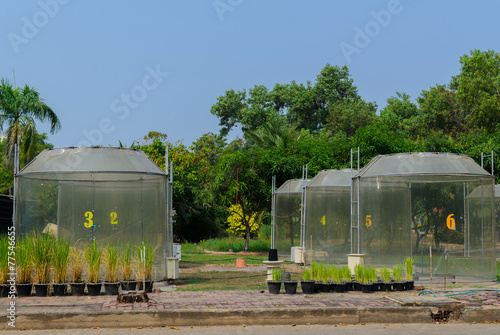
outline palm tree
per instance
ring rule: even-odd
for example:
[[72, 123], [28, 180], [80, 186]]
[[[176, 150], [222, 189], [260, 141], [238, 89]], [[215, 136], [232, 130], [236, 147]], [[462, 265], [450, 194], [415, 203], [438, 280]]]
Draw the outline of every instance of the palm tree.
[[51, 127], [50, 131], [52, 135], [61, 128], [60, 120], [51, 108], [47, 106], [36, 90], [26, 85], [23, 88], [15, 87], [6, 79], [2, 79], [0, 83], [0, 127], [2, 130], [7, 127], [6, 133], [7, 147], [5, 151], [5, 156], [9, 164], [12, 164], [14, 157], [14, 148], [16, 144], [20, 147], [20, 156], [26, 161], [33, 155], [38, 139], [35, 121], [50, 122]]
[[262, 147], [269, 148], [277, 148], [283, 151], [286, 151], [292, 147], [304, 137], [305, 133], [298, 130], [296, 125], [290, 125], [279, 121], [281, 120], [273, 119], [275, 120], [270, 120], [263, 124], [262, 127], [256, 130], [246, 132], [250, 139], [256, 144]]

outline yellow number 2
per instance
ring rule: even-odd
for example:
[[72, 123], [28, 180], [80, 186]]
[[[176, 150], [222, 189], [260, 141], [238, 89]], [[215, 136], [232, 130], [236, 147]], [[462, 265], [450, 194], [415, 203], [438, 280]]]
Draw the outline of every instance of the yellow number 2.
[[93, 225], [93, 213], [88, 211], [84, 213], [87, 220], [84, 222], [84, 226], [87, 228], [91, 228]]
[[320, 221], [323, 225], [326, 225], [326, 220], [324, 215]]
[[118, 224], [117, 217], [117, 213], [115, 212], [111, 212], [110, 215], [111, 219], [110, 223], [113, 224]]

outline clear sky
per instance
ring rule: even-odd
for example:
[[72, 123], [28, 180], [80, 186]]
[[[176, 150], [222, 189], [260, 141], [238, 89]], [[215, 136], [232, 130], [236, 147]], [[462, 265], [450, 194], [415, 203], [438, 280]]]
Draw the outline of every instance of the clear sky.
[[[21, 0], [0, 2], [0, 76], [13, 81], [13, 70], [17, 86], [27, 84], [36, 88], [62, 120], [62, 130], [48, 139], [57, 147], [84, 145], [118, 145], [118, 139], [129, 145], [152, 130], [166, 133], [170, 142], [181, 140], [188, 146], [205, 132], [219, 132], [218, 119], [210, 113], [211, 106], [229, 89], [242, 90], [261, 84], [271, 88], [277, 83], [315, 81], [316, 76], [326, 64], [347, 65], [361, 96], [366, 100], [376, 102], [380, 109], [396, 91], [409, 93], [414, 100], [421, 91], [437, 84], [447, 84], [459, 71], [459, 58], [473, 49], [500, 51], [499, 1], [460, 1], [386, 0], [382, 1], [206, 0], [145, 0], [141, 1], [115, 0], [98, 1], [90, 0]], [[48, 132], [48, 126], [39, 126], [39, 131]], [[229, 136], [239, 136], [236, 131]]]

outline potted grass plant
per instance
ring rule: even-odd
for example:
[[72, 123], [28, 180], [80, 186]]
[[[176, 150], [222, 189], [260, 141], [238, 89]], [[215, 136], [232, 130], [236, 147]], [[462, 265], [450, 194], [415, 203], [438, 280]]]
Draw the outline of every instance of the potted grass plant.
[[403, 283], [402, 270], [402, 265], [400, 264], [398, 264], [393, 266], [393, 280], [394, 280], [393, 284], [393, 288], [397, 291], [403, 291], [405, 287], [405, 284]]
[[386, 267], [382, 267], [380, 271], [380, 274], [382, 282], [380, 284], [380, 290], [383, 291], [391, 291], [392, 285], [390, 278], [390, 272], [388, 268]]
[[306, 294], [313, 294], [314, 292], [315, 282], [316, 281], [312, 280], [312, 276], [311, 269], [304, 268], [302, 272], [301, 288], [303, 293]]
[[361, 291], [364, 293], [371, 293], [372, 289], [372, 283], [370, 280], [370, 272], [369, 268], [363, 266], [363, 270], [360, 285]]
[[33, 268], [32, 255], [32, 236], [30, 235], [19, 238], [16, 244], [16, 261], [17, 273], [16, 288], [16, 292], [19, 297], [23, 297], [30, 296], [32, 291], [33, 282], [32, 273]]
[[9, 292], [9, 286], [7, 282], [9, 278], [8, 272], [9, 274], [9, 266], [8, 268], [9, 240], [7, 235], [0, 236], [0, 291], [0, 297], [7, 297]]
[[53, 259], [54, 279], [52, 284], [54, 296], [62, 296], [66, 293], [68, 274], [68, 266], [70, 258], [70, 241], [66, 241], [64, 237], [54, 241], [53, 248], [54, 252], [53, 255]]
[[378, 280], [377, 275], [377, 271], [375, 267], [370, 267], [372, 266], [368, 267], [368, 278], [370, 283], [372, 283], [372, 291], [379, 291], [380, 289], [380, 285], [379, 287], [380, 282]]
[[313, 262], [311, 265], [311, 271], [312, 279], [315, 280], [314, 288], [314, 292], [317, 293], [323, 292], [322, 291], [323, 284], [322, 279], [322, 272], [323, 264], [321, 263]]
[[71, 261], [70, 265], [71, 273], [70, 282], [71, 290], [71, 294], [74, 296], [81, 296], [84, 294], [85, 284], [83, 280], [83, 273], [85, 265], [85, 258], [83, 250], [78, 249], [74, 247], [70, 248]]
[[108, 244], [104, 250], [105, 266], [106, 264], [105, 280], [104, 284], [105, 288], [105, 293], [108, 295], [118, 295], [119, 288], [118, 273], [118, 267], [119, 259], [117, 246], [114, 244]]
[[40, 233], [42, 234], [35, 234], [32, 243], [32, 256], [34, 268], [35, 284], [34, 283], [36, 296], [42, 297], [48, 295], [48, 289], [50, 281], [50, 271], [54, 255], [53, 250], [53, 246], [55, 239], [52, 235]]
[[344, 281], [346, 284], [345, 290], [348, 291], [352, 291], [354, 288], [354, 283], [352, 279], [352, 273], [350, 267], [344, 265], [341, 269], [343, 283]]
[[413, 272], [413, 259], [410, 257], [409, 257], [405, 259], [406, 280], [406, 285], [405, 289], [408, 290], [412, 290], [414, 289]]
[[272, 269], [271, 275], [272, 279], [273, 280], [268, 281], [268, 289], [269, 293], [274, 294], [279, 294], [281, 287], [281, 271], [278, 269]]
[[298, 281], [293, 279], [292, 275], [290, 273], [290, 278], [287, 279], [289, 280], [283, 280], [283, 277], [281, 278], [284, 284], [285, 292], [287, 294], [296, 294], [298, 283]]
[[[139, 290], [143, 290], [143, 281], [145, 281], [145, 292], [148, 293], [152, 292], [153, 285], [152, 274], [155, 261], [156, 257], [156, 251], [157, 247], [153, 247], [151, 243], [147, 242], [143, 242], [141, 246], [138, 246], [137, 250], [137, 254], [139, 259], [139, 276], [138, 280], [139, 284]], [[141, 259], [141, 253], [143, 253], [143, 257]]]
[[99, 280], [100, 269], [102, 257], [102, 248], [94, 241], [85, 248], [85, 255], [87, 266], [87, 271], [88, 279], [87, 286], [88, 294], [91, 296], [98, 296], [101, 290], [102, 284]]
[[133, 255], [134, 257], [133, 246], [129, 243], [123, 244], [122, 253], [120, 259], [121, 281], [121, 285], [123, 290], [130, 291], [134, 291], [136, 288], [137, 280], [133, 280], [132, 276], [133, 266]]
[[334, 290], [334, 286], [332, 281], [331, 280], [331, 275], [332, 271], [331, 270], [331, 266], [323, 265], [322, 272], [322, 282], [323, 280], [322, 291], [325, 292], [331, 292]]
[[365, 268], [363, 264], [356, 264], [354, 270], [354, 275], [355, 281], [354, 286], [354, 290], [361, 290], [361, 285], [363, 282], [363, 280]]

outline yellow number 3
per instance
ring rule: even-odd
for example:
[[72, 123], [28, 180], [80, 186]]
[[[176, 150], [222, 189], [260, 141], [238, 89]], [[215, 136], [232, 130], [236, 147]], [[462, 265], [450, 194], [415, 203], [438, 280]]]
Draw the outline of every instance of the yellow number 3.
[[117, 213], [115, 212], [111, 212], [110, 215], [111, 219], [110, 223], [113, 224], [118, 224], [117, 217]]
[[93, 222], [92, 217], [93, 219], [93, 213], [91, 212], [85, 212], [85, 216], [87, 220], [86, 221], [84, 224], [85, 227], [87, 228], [91, 228], [93, 226]]

